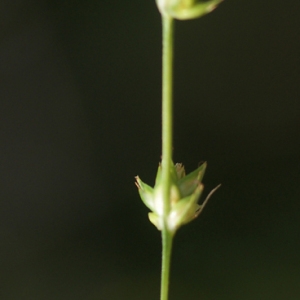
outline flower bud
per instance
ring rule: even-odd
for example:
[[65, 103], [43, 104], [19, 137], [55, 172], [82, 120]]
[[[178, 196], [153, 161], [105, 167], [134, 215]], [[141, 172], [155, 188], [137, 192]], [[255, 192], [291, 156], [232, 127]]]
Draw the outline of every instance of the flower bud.
[[223, 0], [198, 1], [196, 0], [156, 0], [157, 5], [159, 10], [162, 15], [167, 15], [176, 19], [185, 20], [197, 18], [209, 13], [215, 9], [217, 5], [223, 1]]

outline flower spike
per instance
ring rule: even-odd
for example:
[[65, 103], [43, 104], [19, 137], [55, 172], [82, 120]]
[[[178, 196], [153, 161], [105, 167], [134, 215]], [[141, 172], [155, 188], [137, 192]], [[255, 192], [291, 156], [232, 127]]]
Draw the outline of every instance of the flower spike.
[[171, 177], [170, 198], [170, 209], [166, 217], [163, 208], [164, 203], [163, 198], [161, 176], [161, 164], [159, 164], [154, 189], [145, 183], [137, 175], [135, 178], [139, 193], [141, 198], [144, 203], [151, 211], [148, 216], [150, 221], [156, 226], [158, 230], [162, 230], [166, 224], [168, 230], [174, 234], [181, 226], [188, 223], [196, 218], [201, 213], [212, 194], [220, 187], [220, 185], [212, 190], [201, 205], [197, 204], [204, 188], [202, 181], [207, 164], [205, 162], [187, 176], [183, 165], [178, 163], [173, 166], [171, 170], [172, 175]]

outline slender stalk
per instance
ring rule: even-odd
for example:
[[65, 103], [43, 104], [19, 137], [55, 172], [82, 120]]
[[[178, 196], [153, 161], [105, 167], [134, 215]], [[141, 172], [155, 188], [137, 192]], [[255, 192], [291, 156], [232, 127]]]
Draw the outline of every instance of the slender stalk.
[[173, 234], [167, 229], [167, 219], [170, 209], [170, 198], [171, 178], [172, 156], [173, 114], [173, 101], [172, 97], [173, 81], [173, 35], [174, 19], [168, 16], [164, 15], [162, 17], [163, 33], [163, 39], [162, 78], [162, 175], [164, 207], [164, 227], [162, 231], [162, 259], [161, 282], [161, 291], [160, 300], [168, 300], [169, 282], [170, 267], [172, 246]]
[[170, 184], [171, 180], [170, 175], [171, 175], [172, 157], [172, 150], [173, 120], [172, 122], [173, 114], [173, 102], [172, 95], [173, 83], [172, 85], [173, 77], [173, 26], [174, 21], [170, 16], [162, 15], [163, 33], [163, 39], [162, 78], [162, 175], [164, 202], [164, 216], [168, 215], [170, 208]]
[[172, 242], [173, 238], [172, 233], [166, 230], [162, 230], [162, 260], [161, 281], [161, 289], [160, 300], [168, 300], [169, 284], [171, 256], [172, 248]]

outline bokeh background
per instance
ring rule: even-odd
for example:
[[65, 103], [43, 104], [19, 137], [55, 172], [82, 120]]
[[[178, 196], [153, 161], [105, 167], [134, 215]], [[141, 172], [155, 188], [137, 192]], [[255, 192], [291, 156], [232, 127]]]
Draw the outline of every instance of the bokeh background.
[[[135, 174], [152, 185], [161, 153], [160, 114], [161, 74], [161, 21], [154, 1], [140, 1], [0, 0], [0, 298], [4, 300], [80, 300], [159, 299], [161, 235], [147, 220], [147, 209], [140, 200], [134, 182]], [[233, 300], [293, 300], [300, 299], [300, 143], [299, 62], [300, 44], [300, 1], [245, 1], [227, 0], [213, 13], [197, 20], [176, 23], [175, 54], [175, 117], [174, 160], [185, 164], [187, 171], [197, 168], [199, 161], [208, 160], [208, 168], [204, 180], [206, 193], [221, 182], [222, 186], [212, 198], [199, 219], [178, 231], [173, 255], [170, 299]]]

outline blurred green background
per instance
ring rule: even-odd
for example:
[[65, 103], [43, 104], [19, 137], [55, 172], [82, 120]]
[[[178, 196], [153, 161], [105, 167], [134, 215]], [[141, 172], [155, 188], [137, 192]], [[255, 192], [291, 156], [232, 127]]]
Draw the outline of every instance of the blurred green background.
[[[160, 18], [154, 1], [138, 1], [2, 0], [0, 4], [0, 139], [0, 300], [67, 300], [159, 299], [161, 235], [148, 221], [146, 208], [140, 200], [134, 184], [134, 176], [138, 175], [146, 182], [153, 183], [160, 156], [161, 32]], [[176, 23], [175, 76], [175, 117], [174, 160], [185, 164], [187, 171], [195, 169], [200, 161], [209, 161], [205, 179], [205, 193], [221, 182], [222, 186], [212, 198], [198, 220], [182, 228], [176, 236], [173, 256], [170, 300], [251, 300], [300, 300], [300, 187], [300, 105], [299, 100], [300, 54], [300, 1], [243, 1], [227, 0], [213, 13], [197, 20]]]

